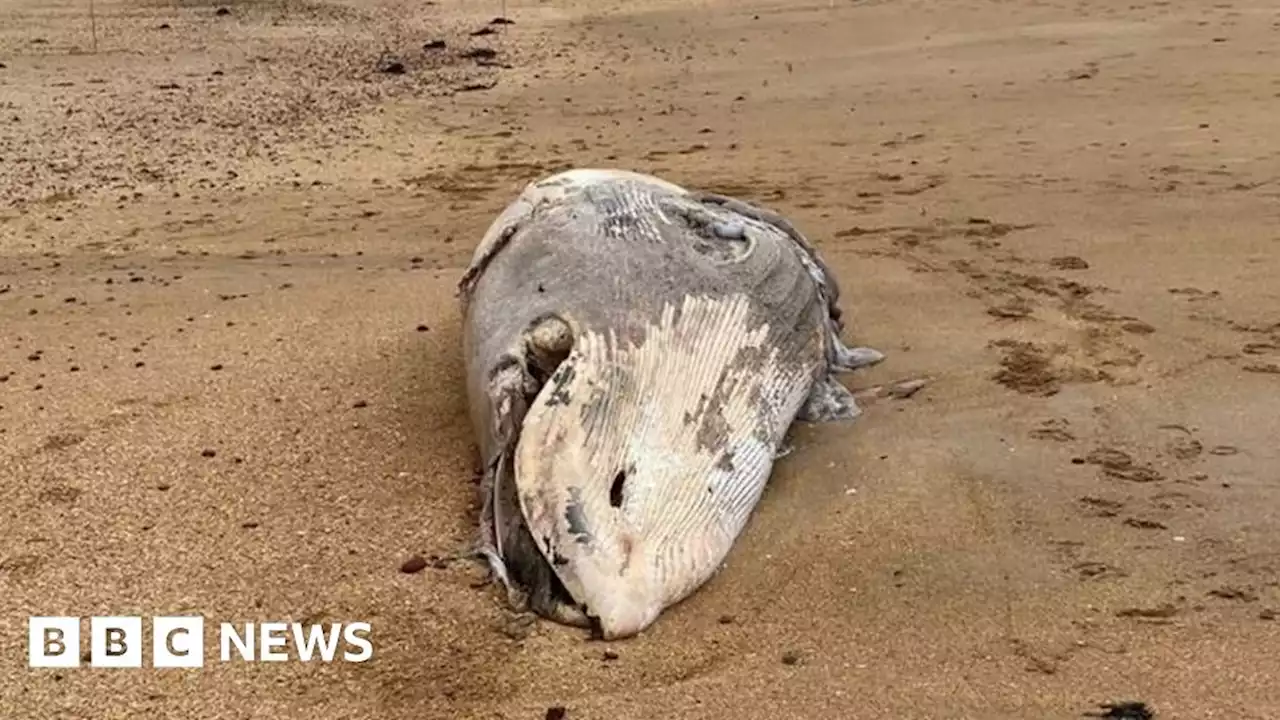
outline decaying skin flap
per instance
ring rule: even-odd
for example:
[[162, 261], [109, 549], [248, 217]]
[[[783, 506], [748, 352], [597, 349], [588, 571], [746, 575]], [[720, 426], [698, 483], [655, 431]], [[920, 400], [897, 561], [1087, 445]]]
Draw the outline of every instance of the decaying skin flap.
[[551, 374], [572, 349], [572, 328], [558, 316], [537, 319], [526, 333], [519, 355], [509, 355], [501, 361], [491, 376], [488, 393], [492, 410], [491, 426], [494, 430], [495, 452], [487, 459], [481, 487], [482, 503], [479, 550], [506, 591], [509, 605], [518, 610], [529, 610], [562, 623], [586, 627], [588, 623], [534, 542], [520, 509], [515, 479], [514, 458], [524, 420], [530, 404]]

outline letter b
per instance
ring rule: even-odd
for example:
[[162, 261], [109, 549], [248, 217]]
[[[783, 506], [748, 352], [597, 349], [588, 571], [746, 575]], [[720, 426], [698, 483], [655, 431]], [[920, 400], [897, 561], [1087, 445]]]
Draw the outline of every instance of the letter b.
[[124, 668], [142, 668], [142, 619], [138, 617], [92, 617], [91, 622], [91, 658], [93, 667]]
[[28, 622], [29, 634], [28, 642], [29, 658], [29, 667], [61, 668], [78, 667], [80, 659], [80, 620], [76, 617], [30, 617]]

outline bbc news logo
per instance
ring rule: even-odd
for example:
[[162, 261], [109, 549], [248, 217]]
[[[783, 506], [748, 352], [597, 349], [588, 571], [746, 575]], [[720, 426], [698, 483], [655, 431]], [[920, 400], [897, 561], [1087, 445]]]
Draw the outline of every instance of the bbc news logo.
[[[251, 623], [220, 623], [218, 633], [218, 656], [223, 663], [237, 659], [250, 662], [282, 662], [290, 660], [290, 646], [299, 662], [324, 661], [364, 662], [372, 658], [371, 626], [364, 622], [323, 625], [277, 622]], [[204, 617], [199, 616], [159, 616], [152, 618], [150, 638], [151, 668], [196, 668], [205, 665]], [[90, 617], [89, 665], [102, 668], [142, 668], [144, 659], [143, 618], [127, 616]], [[28, 621], [29, 668], [78, 668], [82, 662], [81, 617], [32, 616]]]

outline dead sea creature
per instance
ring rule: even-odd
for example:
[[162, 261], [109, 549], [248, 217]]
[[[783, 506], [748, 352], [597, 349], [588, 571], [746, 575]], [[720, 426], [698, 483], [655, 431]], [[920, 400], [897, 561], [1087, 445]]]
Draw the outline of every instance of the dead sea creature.
[[[861, 414], [856, 397], [831, 375], [881, 362], [881, 352], [842, 344], [837, 283], [808, 241], [779, 215], [732, 198], [690, 191], [655, 177], [619, 170], [578, 169], [534, 181], [490, 226], [460, 284], [470, 407], [484, 462], [480, 547], [513, 605], [562, 623], [591, 628], [605, 640], [635, 635], [709, 579], [720, 566], [758, 502], [792, 421], [849, 421]], [[898, 397], [909, 395], [921, 383], [905, 383]]]

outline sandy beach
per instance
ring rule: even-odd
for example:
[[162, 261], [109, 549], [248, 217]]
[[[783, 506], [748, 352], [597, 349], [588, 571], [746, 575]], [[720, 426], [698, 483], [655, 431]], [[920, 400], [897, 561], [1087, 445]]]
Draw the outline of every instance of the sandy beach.
[[[1078, 718], [1106, 703], [1139, 702], [1160, 720], [1280, 718], [1280, 21], [1280, 8], [1265, 2], [683, 0], [439, 0], [95, 0], [0, 0], [0, 718], [51, 719], [757, 719], [790, 718], [1032, 720]], [[914, 397], [877, 403], [852, 425], [803, 426], [720, 575], [634, 640], [601, 643], [576, 630], [512, 615], [477, 563], [437, 561], [474, 537], [476, 455], [465, 399], [456, 284], [487, 224], [531, 179], [573, 167], [620, 167], [747, 199], [786, 214], [818, 247], [840, 280], [847, 340], [886, 351], [884, 363], [847, 379], [854, 388], [927, 375], [933, 381]], [[199, 669], [28, 668], [28, 616], [140, 616], [197, 614], [206, 618], [211, 660]], [[367, 662], [217, 662], [217, 622], [371, 623], [374, 657]]]

